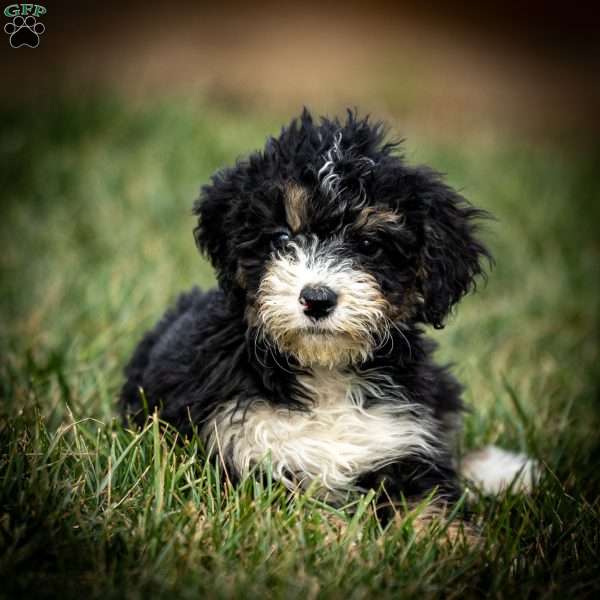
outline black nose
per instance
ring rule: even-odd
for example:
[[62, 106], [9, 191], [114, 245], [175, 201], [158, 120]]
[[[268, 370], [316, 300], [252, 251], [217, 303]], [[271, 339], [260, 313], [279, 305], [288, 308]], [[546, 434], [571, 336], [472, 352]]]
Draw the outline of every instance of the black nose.
[[325, 286], [305, 286], [301, 291], [299, 298], [300, 303], [304, 308], [304, 313], [308, 316], [315, 319], [320, 319], [325, 317], [333, 311], [337, 302], [337, 294], [332, 290]]

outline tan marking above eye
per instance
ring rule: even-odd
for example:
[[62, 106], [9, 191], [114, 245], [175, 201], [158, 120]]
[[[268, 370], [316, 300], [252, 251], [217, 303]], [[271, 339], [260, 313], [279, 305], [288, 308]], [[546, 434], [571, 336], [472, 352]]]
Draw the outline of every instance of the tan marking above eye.
[[287, 222], [292, 232], [297, 233], [306, 221], [307, 210], [308, 194], [306, 190], [297, 184], [292, 182], [286, 185], [284, 192], [284, 200]]
[[404, 221], [404, 216], [388, 209], [380, 208], [371, 206], [363, 209], [359, 214], [355, 222], [355, 227], [375, 230], [384, 228], [387, 226], [393, 225], [397, 226], [402, 224]]

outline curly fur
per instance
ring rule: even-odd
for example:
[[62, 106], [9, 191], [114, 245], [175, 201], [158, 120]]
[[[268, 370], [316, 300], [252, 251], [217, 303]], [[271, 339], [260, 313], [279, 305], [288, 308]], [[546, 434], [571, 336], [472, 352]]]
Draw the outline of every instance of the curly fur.
[[[434, 170], [407, 165], [395, 144], [385, 142], [384, 127], [349, 112], [345, 121], [322, 119], [316, 123], [306, 110], [259, 151], [216, 173], [193, 207], [199, 220], [195, 232], [197, 244], [215, 266], [219, 287], [206, 293], [195, 289], [183, 295], [138, 346], [126, 370], [127, 379], [121, 394], [121, 408], [128, 418], [140, 424], [150, 411], [159, 410], [160, 416], [186, 434], [196, 427], [211, 453], [220, 452], [232, 479], [240, 478], [269, 455], [275, 476], [290, 488], [315, 484], [332, 498], [385, 483], [388, 497], [417, 499], [433, 491], [450, 502], [462, 493], [454, 461], [453, 435], [461, 419], [460, 386], [447, 370], [431, 361], [434, 344], [424, 336], [423, 326], [442, 327], [453, 306], [474, 287], [489, 254], [478, 237], [478, 223], [485, 215], [445, 184]], [[310, 318], [298, 298], [306, 286], [330, 286], [338, 300], [334, 310], [323, 319]]]

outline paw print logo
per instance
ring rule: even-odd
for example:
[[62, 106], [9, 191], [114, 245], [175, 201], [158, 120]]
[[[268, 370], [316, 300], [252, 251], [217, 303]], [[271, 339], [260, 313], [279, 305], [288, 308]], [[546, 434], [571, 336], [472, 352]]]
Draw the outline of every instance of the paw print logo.
[[45, 26], [40, 22], [32, 14], [24, 18], [21, 16], [15, 16], [10, 22], [5, 25], [4, 30], [10, 37], [9, 39], [11, 47], [16, 48], [27, 46], [31, 48], [36, 48], [39, 44], [39, 36], [43, 34], [45, 30]]

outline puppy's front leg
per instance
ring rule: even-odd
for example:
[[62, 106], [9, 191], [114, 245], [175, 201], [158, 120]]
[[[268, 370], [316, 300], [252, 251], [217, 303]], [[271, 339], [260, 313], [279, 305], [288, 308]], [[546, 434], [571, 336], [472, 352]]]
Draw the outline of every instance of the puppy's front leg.
[[418, 537], [428, 534], [443, 533], [442, 538], [452, 542], [463, 541], [470, 545], [477, 544], [481, 539], [477, 528], [470, 519], [467, 511], [461, 506], [457, 513], [454, 509], [461, 500], [462, 493], [457, 474], [450, 460], [445, 461], [438, 458], [439, 463], [433, 463], [418, 457], [396, 462], [361, 477], [358, 482], [361, 487], [381, 490], [377, 507], [377, 513], [384, 526], [392, 520], [401, 526], [409, 520], [414, 531]]

